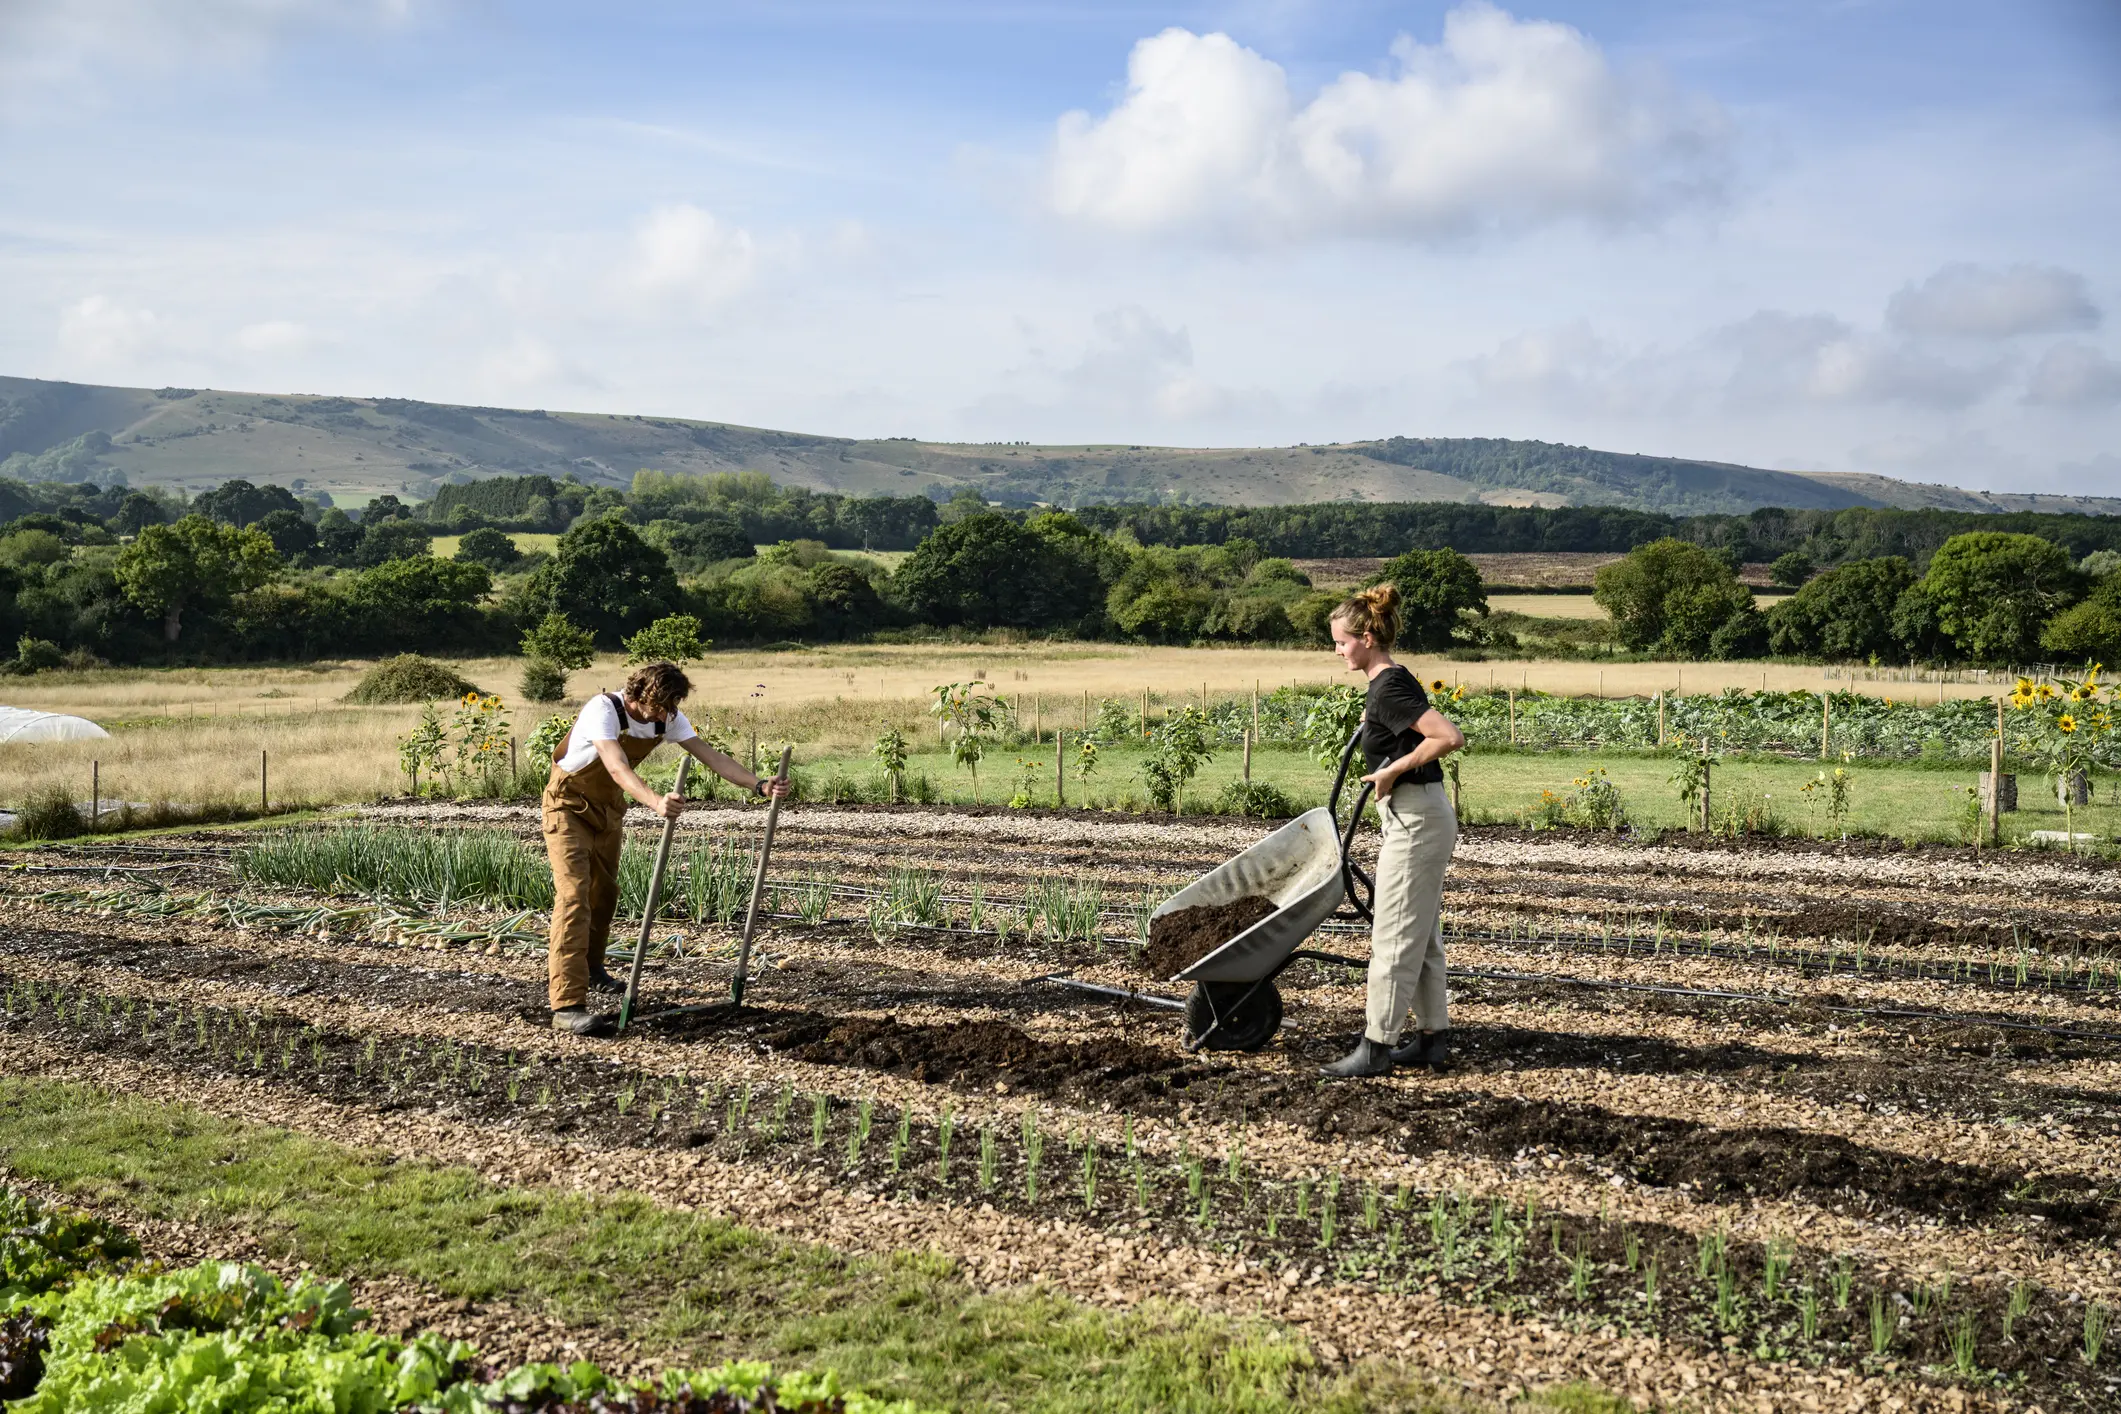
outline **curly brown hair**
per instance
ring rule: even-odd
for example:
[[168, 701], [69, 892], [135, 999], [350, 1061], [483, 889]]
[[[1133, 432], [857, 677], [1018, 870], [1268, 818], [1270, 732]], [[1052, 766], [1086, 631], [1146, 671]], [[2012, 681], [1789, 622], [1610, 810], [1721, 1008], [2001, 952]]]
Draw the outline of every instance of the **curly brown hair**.
[[1394, 584], [1386, 583], [1360, 590], [1342, 603], [1329, 618], [1343, 625], [1352, 638], [1368, 633], [1377, 648], [1388, 650], [1395, 644], [1401, 628], [1400, 592]]
[[691, 690], [691, 682], [678, 667], [668, 662], [654, 662], [639, 667], [628, 676], [624, 690], [625, 699], [653, 713], [668, 714], [676, 712]]

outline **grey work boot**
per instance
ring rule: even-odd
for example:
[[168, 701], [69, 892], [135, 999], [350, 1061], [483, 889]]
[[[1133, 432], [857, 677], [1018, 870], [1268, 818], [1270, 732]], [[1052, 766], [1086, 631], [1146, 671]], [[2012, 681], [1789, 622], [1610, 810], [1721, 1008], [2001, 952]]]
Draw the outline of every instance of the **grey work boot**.
[[615, 1029], [616, 1018], [608, 1013], [591, 1012], [585, 1005], [554, 1010], [552, 1014], [552, 1027], [557, 1032], [587, 1037], [603, 1037], [611, 1035]]
[[1350, 1054], [1339, 1061], [1321, 1068], [1321, 1075], [1327, 1078], [1367, 1078], [1386, 1075], [1394, 1068], [1391, 1047], [1363, 1036]]
[[625, 983], [617, 978], [606, 969], [600, 966], [589, 969], [588, 987], [593, 991], [614, 994], [622, 994], [625, 989]]
[[1449, 1069], [1450, 1047], [1447, 1031], [1423, 1032], [1416, 1031], [1407, 1043], [1393, 1050], [1391, 1056], [1395, 1066], [1422, 1066], [1441, 1074]]

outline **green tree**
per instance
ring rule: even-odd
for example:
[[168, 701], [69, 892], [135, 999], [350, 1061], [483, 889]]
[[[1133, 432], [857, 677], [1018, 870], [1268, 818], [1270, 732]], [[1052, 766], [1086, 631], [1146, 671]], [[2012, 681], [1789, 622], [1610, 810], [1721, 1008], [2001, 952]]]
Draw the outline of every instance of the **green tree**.
[[479, 604], [492, 589], [492, 574], [484, 565], [427, 557], [393, 560], [355, 575], [345, 594], [367, 625], [367, 636], [378, 642], [413, 642], [429, 648], [463, 643], [477, 636]]
[[1975, 532], [1952, 536], [1937, 550], [1922, 581], [1922, 588], [1935, 607], [1939, 629], [1963, 658], [1990, 663], [2024, 663], [2037, 659], [2042, 628], [2081, 593], [2081, 579], [2066, 548], [2038, 536], [1997, 532]]
[[2121, 664], [2121, 571], [2103, 577], [2084, 600], [2056, 616], [2042, 632], [2041, 645], [2049, 653], [2066, 660], [2090, 663]]
[[365, 567], [377, 566], [395, 560], [426, 557], [431, 554], [431, 528], [413, 520], [400, 517], [365, 522], [353, 554], [355, 563]]
[[466, 532], [459, 541], [454, 558], [459, 561], [481, 564], [496, 572], [509, 570], [524, 557], [509, 534], [490, 526], [482, 526]]
[[525, 657], [550, 663], [566, 671], [577, 671], [588, 667], [594, 659], [594, 636], [575, 626], [564, 613], [550, 612], [521, 639], [521, 650]]
[[1414, 652], [1438, 652], [1448, 650], [1459, 638], [1464, 614], [1487, 615], [1488, 605], [1479, 570], [1467, 556], [1449, 548], [1411, 551], [1389, 560], [1367, 584], [1393, 583], [1399, 589], [1403, 601], [1400, 646]]
[[581, 522], [560, 538], [554, 556], [533, 575], [527, 592], [530, 603], [544, 612], [558, 612], [590, 631], [597, 643], [616, 648], [624, 636], [678, 609], [679, 593], [675, 576], [664, 553], [644, 543], [631, 526], [613, 517], [602, 517]]
[[1029, 528], [993, 511], [978, 511], [939, 528], [922, 541], [894, 575], [894, 584], [923, 620], [940, 625], [1035, 627], [1075, 624], [1097, 611], [1102, 591], [1097, 565], [1098, 539], [1072, 517], [1040, 517], [1040, 529]]
[[126, 598], [143, 610], [162, 618], [165, 643], [177, 642], [185, 613], [192, 610], [210, 611], [226, 605], [237, 595], [270, 582], [282, 572], [283, 564], [268, 535], [255, 529], [238, 529], [196, 514], [185, 516], [172, 525], [144, 527], [131, 545], [120, 551], [114, 566], [115, 577]]
[[1738, 582], [1726, 559], [1689, 542], [1668, 538], [1654, 541], [1599, 569], [1595, 578], [1594, 600], [1613, 620], [1625, 646], [1637, 651], [1655, 650], [1681, 657], [1700, 657], [1708, 652], [1714, 635], [1727, 619], [1753, 611], [1751, 592]]
[[293, 559], [314, 549], [318, 539], [316, 528], [297, 510], [280, 507], [268, 511], [254, 522], [256, 528], [268, 535], [278, 553], [285, 559]]
[[1807, 583], [1817, 572], [1817, 568], [1810, 556], [1800, 551], [1791, 551], [1778, 557], [1771, 563], [1769, 571], [1771, 580], [1779, 586], [1796, 589]]
[[1767, 614], [1771, 650], [1778, 655], [1845, 661], [1895, 657], [1903, 645], [1893, 629], [1893, 615], [1902, 595], [1917, 581], [1911, 565], [1901, 556], [1887, 556], [1857, 561], [1820, 572]]
[[709, 646], [701, 637], [701, 622], [696, 616], [687, 614], [662, 617], [626, 640], [624, 644], [629, 665], [653, 662], [667, 662], [680, 666], [705, 656]]

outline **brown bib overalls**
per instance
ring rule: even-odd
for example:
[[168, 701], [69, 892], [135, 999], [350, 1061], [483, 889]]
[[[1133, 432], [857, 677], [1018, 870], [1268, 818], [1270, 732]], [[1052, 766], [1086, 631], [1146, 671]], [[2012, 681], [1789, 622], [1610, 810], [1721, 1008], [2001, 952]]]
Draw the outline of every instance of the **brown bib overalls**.
[[[571, 739], [571, 732], [556, 745], [548, 782], [541, 796], [542, 826], [555, 885], [548, 949], [549, 999], [552, 1010], [586, 1006], [590, 971], [603, 966], [617, 900], [617, 877], [627, 800], [600, 756], [576, 772], [564, 772], [558, 764]], [[623, 732], [630, 716], [619, 702], [621, 733], [617, 741], [630, 765], [636, 768], [662, 743], [662, 736], [634, 737]]]

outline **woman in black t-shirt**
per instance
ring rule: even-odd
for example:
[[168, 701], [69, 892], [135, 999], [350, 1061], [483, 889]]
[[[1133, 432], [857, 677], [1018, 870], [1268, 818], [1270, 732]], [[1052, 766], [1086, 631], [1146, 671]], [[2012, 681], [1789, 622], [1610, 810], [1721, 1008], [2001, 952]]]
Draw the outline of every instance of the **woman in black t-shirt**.
[[[1365, 1032], [1349, 1056], [1323, 1069], [1327, 1077], [1352, 1078], [1387, 1074], [1395, 1065], [1422, 1064], [1440, 1072], [1448, 1062], [1445, 960], [1439, 931], [1442, 881], [1457, 839], [1457, 818], [1442, 783], [1441, 758], [1465, 745], [1462, 732], [1431, 705], [1418, 680], [1390, 656], [1400, 625], [1400, 594], [1389, 583], [1358, 592], [1336, 610], [1330, 623], [1335, 649], [1351, 671], [1363, 673], [1369, 681], [1360, 736], [1368, 772], [1363, 778], [1375, 787], [1382, 837], [1376, 872]], [[1400, 1031], [1411, 1009], [1418, 1032], [1402, 1047]]]

